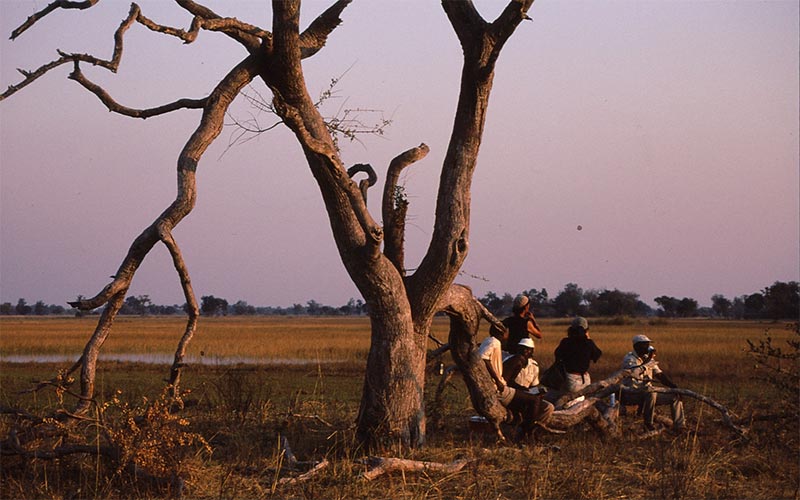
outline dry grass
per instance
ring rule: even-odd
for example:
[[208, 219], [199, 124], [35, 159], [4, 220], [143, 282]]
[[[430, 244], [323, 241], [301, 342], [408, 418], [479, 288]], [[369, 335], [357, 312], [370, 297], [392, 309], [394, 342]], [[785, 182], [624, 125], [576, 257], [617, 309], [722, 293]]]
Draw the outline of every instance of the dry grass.
[[[640, 421], [633, 415], [625, 416], [623, 437], [605, 441], [589, 429], [576, 429], [564, 436], [544, 435], [528, 446], [498, 445], [483, 436], [470, 434], [466, 424], [473, 412], [463, 385], [458, 379], [445, 391], [444, 428], [429, 429], [426, 447], [404, 453], [406, 458], [448, 462], [461, 457], [473, 460], [458, 474], [389, 474], [369, 483], [358, 477], [366, 469], [358, 461], [364, 455], [353, 442], [353, 430], [363, 379], [363, 362], [369, 342], [368, 321], [363, 318], [222, 318], [202, 321], [193, 349], [221, 355], [321, 361], [304, 366], [223, 366], [197, 363], [186, 370], [183, 386], [192, 390], [186, 399], [192, 404], [180, 414], [189, 424], [184, 432], [204, 437], [214, 451], [209, 455], [200, 446], [152, 451], [169, 454], [175, 468], [187, 481], [185, 495], [191, 498], [314, 498], [337, 499], [370, 498], [527, 498], [531, 499], [706, 498], [763, 499], [798, 498], [798, 420], [754, 421], [748, 442], [734, 440], [713, 410], [692, 401], [685, 403], [691, 432], [676, 436], [667, 434], [639, 442]], [[634, 334], [643, 332], [655, 340], [663, 364], [680, 385], [713, 397], [741, 416], [781, 412], [779, 395], [761, 385], [744, 351], [745, 339], [759, 339], [768, 328], [774, 339], [790, 338], [782, 324], [689, 320], [664, 322], [629, 322], [619, 325], [592, 322], [591, 334], [605, 354], [591, 372], [596, 379], [615, 371]], [[89, 456], [52, 461], [3, 457], [1, 498], [159, 498], [169, 495], [168, 489], [155, 488]], [[102, 362], [98, 369], [99, 401], [109, 403], [122, 388], [123, 407], [129, 416], [138, 406], [143, 413], [159, 393], [166, 366]], [[94, 325], [86, 320], [1, 320], [1, 353], [47, 351], [47, 345], [70, 338], [72, 353], [79, 351]], [[59, 407], [53, 392], [19, 396], [16, 391], [56, 372], [53, 365], [13, 364], [0, 364], [0, 404], [19, 406], [35, 411]], [[171, 353], [183, 327], [178, 319], [125, 319], [121, 320], [112, 335], [117, 349], [161, 349]], [[312, 481], [293, 485], [276, 484], [286, 466], [276, 436], [287, 436], [299, 460], [329, 459], [333, 464]], [[566, 327], [562, 321], [544, 321], [545, 339], [537, 342], [538, 359], [546, 366]], [[126, 423], [109, 408], [109, 424], [124, 432]], [[436, 337], [446, 339], [447, 322], [436, 320]], [[432, 374], [425, 392], [432, 395], [440, 379]], [[324, 356], [352, 361], [326, 365]], [[3, 420], [3, 434], [10, 421]]]

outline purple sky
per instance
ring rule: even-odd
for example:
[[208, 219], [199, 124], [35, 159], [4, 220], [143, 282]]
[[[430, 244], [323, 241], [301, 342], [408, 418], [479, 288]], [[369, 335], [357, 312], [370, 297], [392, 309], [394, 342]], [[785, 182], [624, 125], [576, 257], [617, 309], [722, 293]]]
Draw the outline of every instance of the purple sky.
[[[649, 304], [656, 295], [689, 296], [706, 306], [715, 292], [731, 297], [760, 290], [778, 280], [800, 280], [798, 142], [798, 1], [557, 1], [537, 0], [530, 13], [535, 21], [522, 24], [507, 45], [499, 61], [479, 163], [474, 177], [470, 253], [458, 282], [472, 286], [477, 295], [546, 287], [552, 297], [567, 283], [637, 292]], [[65, 65], [0, 104], [0, 301], [26, 300], [62, 304], [79, 294], [94, 295], [110, 280], [132, 241], [175, 197], [175, 158], [200, 117], [195, 110], [140, 121], [111, 114], [93, 96], [68, 79]], [[198, 168], [199, 205], [176, 230], [198, 297], [211, 294], [256, 305], [289, 305], [313, 300], [335, 306], [359, 296], [338, 258], [320, 196], [295, 140], [283, 127], [224, 152], [234, 129], [229, 127], [209, 150]], [[430, 239], [438, 174], [447, 145], [458, 90], [461, 50], [438, 2], [416, 0], [358, 1], [351, 4], [326, 48], [305, 64], [311, 94], [322, 92], [332, 77], [342, 75], [337, 99], [325, 109], [331, 115], [339, 108], [377, 108], [394, 121], [384, 137], [342, 144], [346, 164], [369, 162], [382, 178], [391, 157], [424, 141], [432, 150], [427, 158], [409, 169], [402, 180], [410, 197], [407, 267], [415, 267]], [[190, 46], [134, 25], [126, 38], [126, 52], [118, 75], [95, 69], [84, 70], [126, 106], [150, 107], [182, 97], [203, 97], [244, 51], [221, 35], [205, 32]], [[6, 39], [13, 28], [49, 1], [1, 0], [0, 5], [0, 83], [3, 89], [21, 79], [14, 68], [32, 69], [56, 57], [55, 49], [111, 55], [113, 31], [128, 12], [128, 2], [106, 0], [90, 10], [54, 12], [13, 43]], [[180, 286], [165, 248], [158, 246], [133, 280], [132, 295], [147, 294], [159, 304], [183, 303]], [[270, 28], [267, 1], [207, 1], [217, 12]], [[163, 0], [139, 2], [148, 18], [187, 28], [189, 16]], [[304, 4], [304, 26], [329, 3], [311, 0]], [[494, 18], [504, 2], [476, 2], [486, 18]], [[253, 112], [241, 98], [231, 113], [241, 121]], [[379, 220], [379, 191], [375, 187], [369, 206]]]

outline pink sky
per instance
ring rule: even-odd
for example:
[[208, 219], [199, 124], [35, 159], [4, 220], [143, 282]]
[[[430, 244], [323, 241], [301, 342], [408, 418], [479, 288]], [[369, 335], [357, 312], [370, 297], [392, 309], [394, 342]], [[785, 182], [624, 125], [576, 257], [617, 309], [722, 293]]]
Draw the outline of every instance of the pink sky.
[[[637, 292], [649, 304], [656, 295], [688, 296], [709, 305], [712, 293], [734, 296], [754, 292], [777, 281], [800, 280], [798, 129], [798, 3], [794, 1], [537, 1], [530, 12], [534, 20], [519, 27], [499, 60], [480, 159], [474, 179], [470, 254], [459, 282], [472, 286], [477, 296], [545, 287], [553, 297], [567, 283]], [[65, 65], [0, 104], [0, 301], [26, 300], [62, 304], [79, 294], [95, 295], [115, 272], [134, 237], [173, 200], [176, 157], [200, 115], [192, 110], [140, 121], [109, 114], [95, 98], [68, 79]], [[289, 305], [313, 300], [337, 306], [359, 296], [338, 259], [320, 196], [294, 138], [281, 128], [224, 152], [234, 128], [228, 128], [206, 155], [198, 168], [198, 208], [176, 229], [198, 296], [211, 294], [256, 305]], [[328, 113], [339, 107], [380, 109], [394, 121], [384, 137], [343, 144], [345, 163], [372, 163], [382, 178], [391, 157], [424, 141], [432, 150], [427, 158], [409, 170], [403, 180], [411, 200], [407, 267], [415, 267], [430, 238], [439, 168], [447, 146], [458, 87], [460, 48], [438, 3], [418, 0], [359, 1], [349, 6], [326, 48], [306, 63], [307, 82], [313, 94], [326, 88], [330, 78], [344, 74]], [[182, 97], [203, 97], [244, 51], [221, 35], [205, 32], [189, 46], [134, 25], [126, 40], [126, 53], [117, 76], [94, 68], [85, 71], [127, 106], [150, 107]], [[125, 1], [102, 2], [90, 10], [53, 13], [14, 42], [6, 40], [12, 29], [47, 1], [0, 1], [0, 86], [19, 82], [15, 68], [32, 69], [54, 58], [56, 49], [110, 55], [112, 33], [129, 8]], [[157, 247], [140, 270], [130, 290], [162, 304], [183, 303], [178, 279], [163, 248]], [[207, 2], [217, 12], [270, 28], [269, 5], [251, 0]], [[186, 27], [190, 20], [179, 8], [154, 0], [139, 3], [154, 21]], [[328, 2], [306, 1], [303, 18], [308, 23]], [[496, 1], [476, 2], [486, 17], [494, 17], [503, 4]], [[231, 113], [246, 120], [251, 110], [241, 101]], [[375, 188], [369, 206], [379, 219], [379, 188]]]

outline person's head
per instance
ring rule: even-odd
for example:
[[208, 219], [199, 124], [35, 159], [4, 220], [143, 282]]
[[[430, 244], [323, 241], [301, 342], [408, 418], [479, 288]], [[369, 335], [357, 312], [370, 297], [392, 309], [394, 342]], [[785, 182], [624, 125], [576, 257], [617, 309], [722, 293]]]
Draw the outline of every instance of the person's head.
[[512, 306], [512, 310], [514, 314], [519, 314], [527, 310], [530, 306], [530, 301], [528, 297], [523, 294], [519, 294], [521, 295], [517, 295], [513, 302]]
[[524, 356], [528, 358], [532, 358], [535, 350], [535, 346], [534, 342], [531, 338], [527, 337], [520, 340], [516, 347], [517, 347], [517, 353]]
[[578, 316], [573, 319], [571, 324], [567, 332], [569, 337], [585, 337], [589, 329], [588, 321], [583, 317]]
[[508, 340], [510, 334], [508, 329], [503, 325], [495, 325], [493, 324], [490, 329], [490, 335], [491, 335], [499, 340], [504, 343]]
[[646, 335], [640, 334], [633, 337], [632, 341], [634, 350], [640, 357], [650, 354], [653, 349], [651, 345], [651, 341]]

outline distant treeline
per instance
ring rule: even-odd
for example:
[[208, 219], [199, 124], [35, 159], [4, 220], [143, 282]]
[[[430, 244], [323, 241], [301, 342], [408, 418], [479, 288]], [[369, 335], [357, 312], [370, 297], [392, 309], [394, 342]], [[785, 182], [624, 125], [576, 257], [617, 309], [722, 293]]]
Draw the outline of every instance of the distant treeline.
[[[695, 299], [686, 297], [680, 298], [663, 295], [653, 299], [657, 305], [655, 309], [642, 301], [637, 293], [612, 289], [582, 289], [577, 284], [569, 283], [552, 299], [545, 288], [524, 290], [519, 293], [529, 296], [535, 316], [541, 317], [566, 317], [578, 315], [593, 317], [636, 316], [685, 317], [711, 317], [741, 319], [800, 319], [800, 286], [797, 281], [783, 282], [777, 281], [758, 292], [729, 299], [720, 293], [711, 296], [712, 307], [700, 307]], [[231, 305], [226, 299], [208, 295], [201, 298], [201, 314], [206, 316], [289, 315], [331, 316], [367, 315], [369, 311], [363, 300], [351, 298], [346, 304], [338, 307], [320, 304], [314, 300], [288, 307], [254, 306], [241, 299]], [[126, 315], [171, 315], [184, 314], [186, 305], [154, 305], [148, 295], [128, 296], [119, 314]], [[38, 301], [31, 306], [21, 297], [15, 306], [8, 302], [0, 304], [0, 315], [37, 315], [92, 314]], [[515, 295], [507, 292], [501, 295], [491, 291], [478, 299], [497, 317], [509, 316]]]

